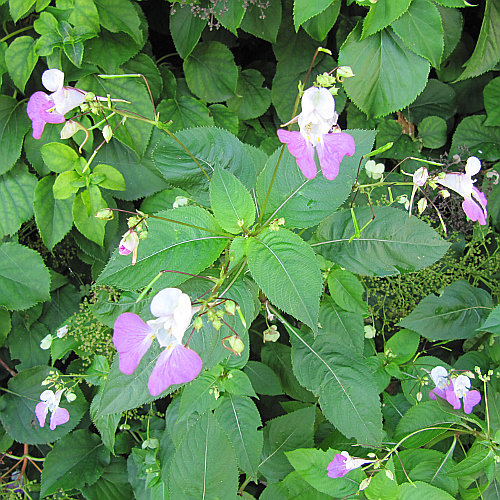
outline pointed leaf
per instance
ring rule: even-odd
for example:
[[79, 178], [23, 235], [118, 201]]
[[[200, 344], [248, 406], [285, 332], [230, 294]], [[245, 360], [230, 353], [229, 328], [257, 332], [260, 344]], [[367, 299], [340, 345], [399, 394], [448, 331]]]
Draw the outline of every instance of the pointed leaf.
[[364, 20], [363, 25], [362, 39], [366, 38], [385, 28], [405, 13], [413, 0], [399, 0], [395, 2], [388, 1], [384, 2], [377, 2], [370, 6], [369, 11]]
[[14, 39], [14, 40], [9, 46], [5, 53], [5, 61], [10, 75], [15, 85], [23, 92], [24, 92], [26, 84], [38, 61], [39, 57], [35, 48], [36, 42], [31, 36], [21, 36]]

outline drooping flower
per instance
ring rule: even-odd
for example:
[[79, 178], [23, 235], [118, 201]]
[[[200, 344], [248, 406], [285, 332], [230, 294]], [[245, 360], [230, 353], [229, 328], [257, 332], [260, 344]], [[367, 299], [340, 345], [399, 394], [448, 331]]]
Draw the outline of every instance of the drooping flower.
[[328, 476], [331, 478], [337, 478], [345, 476], [349, 472], [364, 465], [365, 464], [374, 462], [374, 460], [366, 460], [359, 458], [351, 457], [347, 451], [342, 451], [341, 453], [337, 453], [332, 461], [327, 465]]
[[195, 311], [188, 296], [176, 288], [165, 288], [155, 295], [150, 306], [151, 312], [157, 319], [145, 322], [137, 315], [133, 313], [123, 313], [117, 319], [114, 325], [113, 342], [118, 352], [119, 360], [119, 368], [122, 373], [132, 374], [151, 345], [154, 338], [158, 340], [160, 346], [164, 348], [157, 361], [149, 378], [148, 388], [152, 396], [157, 396], [171, 385], [190, 382], [200, 373], [202, 366], [202, 360], [196, 352], [186, 347], [182, 343], [183, 336], [191, 321], [192, 316]]
[[64, 115], [72, 109], [82, 104], [85, 99], [86, 92], [70, 87], [64, 87], [64, 73], [57, 69], [45, 70], [42, 76], [42, 82], [47, 90], [51, 91], [50, 95], [40, 91], [34, 93], [30, 98], [27, 105], [27, 113], [32, 122], [33, 137], [40, 140], [46, 123], [64, 123], [65, 119]]
[[40, 398], [41, 402], [36, 405], [35, 409], [35, 413], [39, 423], [40, 427], [44, 427], [46, 419], [47, 413], [51, 412], [50, 422], [49, 426], [50, 430], [54, 430], [57, 425], [61, 425], [69, 421], [70, 416], [68, 410], [59, 407], [61, 396], [64, 390], [59, 390], [54, 393], [52, 390], [46, 390], [41, 393]]
[[368, 160], [365, 165], [365, 170], [368, 176], [375, 180], [382, 178], [385, 169], [385, 165], [382, 163], [377, 163], [373, 160]]
[[454, 378], [450, 378], [446, 369], [440, 365], [431, 370], [431, 378], [437, 386], [429, 392], [430, 398], [435, 400], [438, 397], [445, 399], [457, 410], [461, 408], [460, 398], [463, 400], [464, 410], [465, 414], [470, 414], [475, 406], [481, 401], [481, 394], [476, 390], [470, 390], [471, 384], [469, 377], [465, 375], [459, 375]]
[[335, 110], [335, 102], [331, 93], [325, 88], [311, 87], [304, 92], [301, 103], [303, 111], [289, 123], [298, 121], [300, 132], [279, 129], [277, 133], [280, 141], [288, 146], [289, 151], [296, 159], [297, 164], [307, 179], [315, 179], [317, 172], [316, 164], [314, 159], [316, 150], [323, 175], [329, 180], [333, 180], [338, 175], [340, 163], [345, 155], [352, 156], [355, 151], [354, 139], [348, 134], [340, 132], [330, 132], [331, 128], [336, 124], [338, 116]]
[[471, 178], [480, 171], [481, 167], [480, 161], [477, 157], [473, 156], [468, 158], [465, 169], [465, 173], [453, 172], [433, 177], [434, 182], [454, 191], [461, 195], [464, 199], [462, 203], [462, 207], [466, 215], [473, 221], [477, 221], [482, 225], [486, 225], [488, 215], [486, 207], [487, 203], [486, 196], [473, 185], [475, 181]]
[[132, 265], [136, 264], [137, 257], [137, 250], [140, 240], [138, 233], [134, 229], [129, 229], [123, 236], [119, 244], [119, 255], [128, 255], [133, 252]]

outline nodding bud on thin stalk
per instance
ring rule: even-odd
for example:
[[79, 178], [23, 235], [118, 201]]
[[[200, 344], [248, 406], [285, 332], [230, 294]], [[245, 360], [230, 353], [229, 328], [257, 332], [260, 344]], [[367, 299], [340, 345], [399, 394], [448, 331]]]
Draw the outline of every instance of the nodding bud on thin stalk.
[[114, 216], [114, 211], [109, 208], [105, 208], [100, 210], [96, 213], [95, 217], [101, 220], [107, 220], [105, 221], [113, 220]]

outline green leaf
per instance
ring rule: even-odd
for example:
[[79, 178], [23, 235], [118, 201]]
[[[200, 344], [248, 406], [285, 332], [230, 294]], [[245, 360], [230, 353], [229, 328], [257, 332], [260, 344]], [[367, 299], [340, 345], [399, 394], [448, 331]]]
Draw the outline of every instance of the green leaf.
[[125, 181], [121, 172], [115, 168], [111, 166], [103, 164], [99, 164], [93, 168], [93, 174], [103, 175], [104, 179], [97, 183], [101, 188], [116, 190], [122, 191], [126, 189]]
[[238, 396], [246, 396], [258, 398], [252, 386], [250, 379], [243, 371], [236, 369], [229, 371], [227, 375], [220, 380], [220, 385], [225, 392], [231, 395]]
[[102, 196], [98, 187], [90, 185], [88, 189], [79, 193], [74, 199], [72, 208], [73, 218], [76, 227], [80, 233], [90, 240], [102, 246], [104, 241], [106, 221], [98, 219], [95, 216], [100, 209], [108, 207], [108, 205]]
[[0, 309], [0, 347], [4, 345], [6, 339], [11, 329], [11, 317], [10, 312], [5, 309]]
[[79, 191], [81, 182], [85, 182], [80, 174], [73, 170], [72, 170], [61, 173], [55, 179], [53, 183], [52, 190], [53, 191], [52, 195], [55, 200], [64, 200], [71, 198], [72, 203], [74, 198], [73, 195]]
[[[206, 413], [195, 423], [190, 427], [188, 432], [178, 448], [171, 462], [169, 486], [171, 500], [191, 500], [203, 498], [217, 498], [221, 500], [234, 500], [238, 485], [238, 477], [235, 454], [229, 440], [221, 426], [212, 414]], [[192, 471], [198, 471], [194, 475]]]
[[[213, 263], [225, 247], [228, 241], [226, 237], [215, 234], [220, 230], [212, 217], [200, 207], [188, 206], [156, 214], [183, 223], [197, 225], [199, 229], [163, 220], [149, 219], [149, 236], [139, 244], [137, 264], [132, 265], [130, 257], [119, 255], [117, 248], [99, 278], [97, 283], [120, 287], [125, 290], [133, 290], [147, 285], [157, 274], [161, 269], [175, 270], [197, 274]], [[171, 272], [164, 274], [160, 281], [162, 287], [174, 286], [185, 281], [187, 276]], [[200, 229], [205, 228], [210, 231]]]
[[213, 104], [208, 107], [211, 116], [216, 127], [223, 128], [227, 130], [233, 134], [238, 134], [239, 124], [239, 120], [237, 115], [226, 106], [222, 104]]
[[[409, 409], [401, 419], [396, 430], [396, 435], [398, 440], [418, 431], [423, 430], [406, 439], [403, 444], [405, 448], [414, 448], [422, 446], [437, 436], [445, 432], [455, 424], [461, 421], [459, 417], [441, 409], [437, 401], [426, 401], [417, 404]], [[439, 427], [434, 429], [431, 427]]]
[[390, 351], [394, 357], [391, 361], [399, 365], [410, 361], [416, 353], [420, 342], [420, 335], [412, 330], [402, 329], [394, 334], [385, 344], [384, 350], [386, 353]]
[[207, 24], [207, 20], [193, 14], [189, 5], [175, 5], [175, 9], [171, 12], [170, 19], [170, 33], [176, 50], [181, 58], [186, 59], [191, 53], [197, 44], [201, 36], [203, 30]]
[[138, 43], [143, 42], [143, 34], [140, 28], [140, 19], [136, 10], [130, 0], [94, 0], [96, 5], [101, 25], [108, 30], [114, 33], [123, 32], [128, 34]]
[[20, 156], [23, 139], [30, 127], [30, 121], [26, 113], [24, 106], [15, 99], [8, 96], [0, 95], [0, 174], [3, 174], [12, 168]]
[[329, 7], [328, 7], [321, 13], [304, 22], [302, 26], [309, 36], [320, 42], [324, 40], [334, 25], [340, 12], [341, 0], [334, 0]]
[[59, 489], [70, 490], [74, 488], [78, 488], [95, 483], [103, 472], [105, 467], [109, 462], [109, 452], [103, 445], [99, 437], [85, 429], [79, 429], [59, 440], [45, 458], [41, 482], [41, 497], [54, 493]]
[[9, 46], [5, 53], [5, 61], [10, 75], [15, 85], [23, 92], [26, 84], [37, 63], [39, 57], [35, 49], [35, 40], [29, 36], [22, 36], [16, 38]]
[[36, 177], [28, 172], [26, 165], [19, 163], [14, 168], [4, 175], [0, 176], [0, 236], [11, 235], [17, 232], [21, 225], [32, 217], [33, 213], [33, 201], [36, 183]]
[[69, 421], [65, 424], [57, 426], [53, 431], [49, 429], [48, 417], [44, 428], [40, 428], [34, 412], [36, 404], [40, 401], [39, 395], [47, 388], [41, 385], [42, 381], [46, 379], [50, 370], [56, 369], [46, 366], [40, 366], [20, 371], [16, 376], [9, 379], [8, 387], [11, 392], [2, 396], [2, 409], [0, 413], [0, 419], [5, 430], [14, 440], [28, 444], [47, 444], [58, 440], [63, 436], [69, 433], [79, 422], [88, 409], [88, 405], [79, 388], [75, 386], [73, 390], [78, 398], [69, 405], [63, 396], [60, 403], [61, 407], [68, 409], [70, 416]]
[[447, 475], [460, 478], [461, 477], [472, 475], [478, 472], [483, 471], [491, 464], [494, 462], [494, 456], [491, 450], [485, 447], [479, 447], [470, 449], [465, 459], [460, 462], [447, 472]]
[[458, 9], [442, 7], [438, 5], [438, 9], [440, 13], [444, 34], [444, 48], [442, 58], [442, 62], [447, 60], [448, 58], [455, 49], [460, 40], [462, 34], [463, 20], [461, 13]]
[[459, 280], [444, 288], [440, 296], [431, 294], [424, 298], [408, 316], [400, 321], [399, 325], [417, 332], [424, 337], [433, 340], [467, 339], [475, 335], [492, 308], [492, 300], [490, 295], [484, 290], [474, 287], [464, 280]]
[[97, 9], [93, 0], [75, 0], [73, 9], [69, 18], [69, 22], [76, 27], [84, 26], [94, 33], [98, 33], [100, 29], [99, 17]]
[[461, 154], [462, 149], [461, 146], [465, 146], [471, 155], [475, 155], [483, 160], [492, 161], [497, 161], [500, 157], [500, 127], [486, 126], [486, 117], [483, 115], [472, 115], [464, 118], [457, 127], [454, 134], [449, 154]]
[[[361, 28], [359, 23], [341, 47], [339, 54], [339, 65], [350, 65], [357, 77], [346, 79], [343, 84], [346, 93], [356, 105], [370, 117], [380, 117], [405, 107], [415, 100], [426, 85], [430, 65], [427, 60], [410, 51], [394, 33], [391, 28], [387, 28], [370, 37], [361, 39]], [[388, 5], [384, 2], [379, 2], [375, 5]]]
[[347, 354], [344, 349], [338, 351], [331, 342], [328, 334], [319, 334], [314, 341], [312, 334], [303, 333], [299, 334], [291, 325], [285, 324], [289, 332], [292, 345], [292, 356], [294, 372], [301, 384], [319, 396], [319, 402], [323, 413], [345, 437], [354, 437], [360, 442], [375, 444], [380, 443], [382, 438], [382, 417], [378, 392], [372, 381], [369, 369], [361, 356]]
[[[50, 277], [49, 272], [39, 254], [33, 250], [16, 243], [5, 243], [0, 246], [0, 305], [12, 310], [22, 309], [23, 310], [28, 308], [35, 304], [49, 299], [49, 293]], [[32, 285], [36, 282], [36, 288]]]
[[258, 5], [251, 4], [247, 6], [246, 13], [241, 24], [241, 29], [257, 37], [272, 43], [275, 43], [282, 18], [282, 8], [281, 1], [274, 2], [270, 2], [264, 10]]
[[220, 102], [235, 96], [238, 76], [238, 70], [234, 62], [233, 56], [230, 50], [220, 42], [213, 41], [199, 43], [184, 62], [183, 66], [188, 87], [196, 96], [208, 102]]
[[459, 81], [478, 76], [493, 68], [500, 59], [500, 31], [498, 28], [500, 21], [500, 5], [495, 0], [486, 0], [484, 14], [480, 31], [474, 51], [472, 55], [465, 64], [465, 69], [456, 81]]
[[408, 108], [408, 119], [413, 123], [418, 124], [424, 118], [428, 116], [438, 116], [446, 120], [452, 117], [456, 112], [456, 95], [454, 89], [450, 86], [436, 79], [430, 79], [427, 84], [424, 90]]
[[228, 108], [238, 115], [241, 120], [247, 120], [259, 117], [267, 111], [271, 103], [271, 91], [267, 88], [262, 86], [264, 82], [264, 76], [258, 71], [254, 69], [247, 69], [240, 72], [239, 74], [235, 97], [231, 97], [227, 102]]
[[366, 496], [369, 500], [379, 500], [381, 497], [385, 500], [397, 500], [399, 498], [399, 488], [394, 478], [389, 478], [386, 472], [393, 472], [388, 468], [386, 468], [381, 470], [371, 478], [370, 484], [364, 492]]
[[338, 451], [330, 449], [326, 451], [314, 449], [309, 449], [301, 448], [284, 453], [294, 468], [306, 482], [315, 489], [335, 498], [342, 498], [355, 494], [358, 488], [358, 483], [363, 479], [363, 472], [359, 469], [354, 470], [345, 477], [335, 479], [329, 478], [326, 473], [327, 467]]
[[173, 132], [191, 127], [202, 126], [213, 126], [214, 122], [206, 105], [201, 101], [193, 97], [183, 96], [177, 98], [162, 100], [157, 110], [163, 120], [173, 120], [173, 124], [168, 129]]
[[227, 434], [234, 448], [239, 468], [249, 476], [256, 476], [260, 460], [263, 444], [263, 434], [261, 430], [257, 430], [262, 424], [258, 409], [250, 398], [229, 394], [223, 397], [221, 403], [215, 412], [215, 416], [221, 426]]
[[[414, 217], [409, 218], [402, 210], [390, 207], [374, 207], [375, 218], [362, 232], [360, 238], [355, 238], [349, 243], [350, 238], [355, 234], [350, 210], [339, 211], [328, 218], [319, 226], [315, 238], [319, 242], [312, 244], [313, 248], [326, 258], [357, 274], [372, 276], [385, 276], [416, 271], [431, 265], [444, 255], [450, 245], [425, 223]], [[355, 208], [355, 212], [359, 227], [363, 227], [373, 216], [370, 207]]]
[[484, 99], [484, 103], [487, 114], [487, 120], [483, 123], [487, 126], [500, 126], [500, 111], [498, 106], [498, 102], [500, 102], [500, 76], [490, 81], [485, 87], [483, 91]]
[[79, 158], [78, 153], [72, 148], [63, 143], [55, 142], [45, 144], [41, 148], [41, 152], [44, 163], [48, 168], [54, 172], [59, 173], [70, 171], [75, 169], [75, 163]]
[[255, 205], [250, 194], [246, 189], [239, 179], [229, 172], [218, 167], [213, 174], [210, 186], [210, 197], [212, 210], [217, 221], [223, 229], [231, 233], [236, 234], [240, 233], [243, 228], [249, 229], [254, 223], [256, 214]]
[[445, 145], [447, 138], [447, 126], [446, 122], [443, 118], [435, 116], [428, 116], [422, 120], [418, 126], [418, 135], [422, 142], [425, 148], [437, 149]]
[[237, 27], [238, 29], [245, 14], [246, 8], [239, 0], [226, 0], [226, 3], [215, 9], [215, 17], [221, 24], [225, 28], [236, 36], [237, 36]]
[[365, 290], [361, 282], [357, 279], [355, 275], [348, 271], [340, 269], [336, 269], [328, 275], [328, 287], [333, 300], [344, 310], [363, 314], [367, 312], [367, 305], [363, 298]]
[[440, 14], [438, 8], [429, 0], [413, 0], [408, 9], [401, 17], [391, 24], [396, 34], [404, 41], [405, 45], [419, 55], [428, 59], [433, 66], [439, 68], [444, 48], [444, 36], [443, 27]]
[[196, 379], [186, 385], [182, 391], [181, 400], [178, 416], [178, 422], [184, 421], [196, 412], [201, 415], [208, 411], [215, 409], [221, 402], [215, 397], [213, 388], [217, 386], [218, 379], [222, 370], [219, 366], [217, 366], [209, 372], [201, 373]]
[[486, 319], [477, 330], [481, 331], [485, 331], [500, 335], [500, 305], [497, 305], [491, 312]]
[[271, 482], [275, 482], [284, 478], [288, 473], [292, 471], [292, 467], [285, 456], [285, 452], [304, 447], [313, 447], [313, 442], [315, 415], [315, 409], [313, 405], [308, 407], [294, 411], [285, 415], [275, 418], [266, 422], [264, 429], [264, 445], [262, 455], [263, 459], [260, 468], [260, 472]]
[[413, 0], [399, 0], [395, 2], [377, 2], [370, 6], [370, 9], [363, 22], [363, 29], [361, 39], [364, 39], [380, 31], [388, 26], [403, 15], [408, 9], [412, 1]]
[[277, 306], [305, 323], [317, 332], [317, 322], [319, 310], [319, 299], [322, 289], [322, 277], [317, 261], [311, 248], [297, 235], [285, 229], [281, 229], [277, 231], [266, 230], [257, 237], [249, 239], [247, 257], [250, 270], [255, 280], [269, 299]]
[[255, 391], [259, 394], [273, 396], [283, 394], [280, 380], [274, 371], [268, 366], [261, 362], [250, 360], [243, 369], [249, 378]]
[[29, 12], [35, 4], [36, 0], [9, 0], [9, 10], [11, 15], [14, 22], [15, 23]]
[[[373, 146], [375, 131], [349, 130], [347, 132], [354, 138], [356, 145], [356, 153], [351, 157], [344, 157], [340, 166], [340, 171], [335, 181], [329, 181], [320, 173], [313, 179], [306, 179], [298, 167], [295, 159], [286, 148], [281, 159], [268, 200], [264, 215], [263, 221], [283, 217], [285, 221], [285, 226], [292, 228], [298, 227], [302, 228], [316, 225], [341, 206], [351, 192], [352, 186], [355, 180], [359, 163], [361, 156], [369, 152]], [[257, 179], [257, 199], [261, 208], [264, 201], [282, 150], [278, 149], [268, 160], [264, 169]]]
[[422, 481], [415, 481], [411, 483], [404, 483], [399, 486], [399, 490], [400, 498], [404, 498], [406, 500], [421, 500], [424, 498], [427, 500], [452, 500], [455, 498], [443, 490]]
[[293, 14], [295, 31], [298, 31], [299, 28], [304, 22], [321, 13], [331, 5], [334, 0], [294, 0]]

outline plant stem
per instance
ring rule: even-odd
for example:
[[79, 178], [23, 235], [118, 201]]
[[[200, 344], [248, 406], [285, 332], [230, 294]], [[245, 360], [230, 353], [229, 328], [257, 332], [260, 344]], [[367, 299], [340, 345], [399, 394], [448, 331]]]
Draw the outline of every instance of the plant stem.
[[32, 29], [33, 29], [33, 25], [28, 26], [23, 28], [21, 28], [7, 35], [0, 39], [0, 43], [3, 42], [7, 41], [7, 40], [16, 35]]

